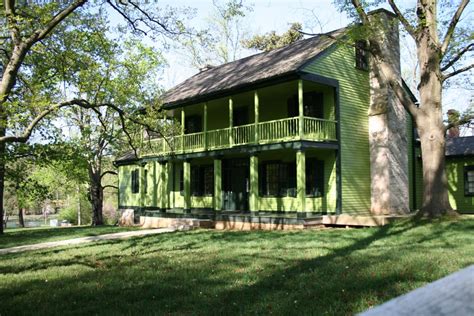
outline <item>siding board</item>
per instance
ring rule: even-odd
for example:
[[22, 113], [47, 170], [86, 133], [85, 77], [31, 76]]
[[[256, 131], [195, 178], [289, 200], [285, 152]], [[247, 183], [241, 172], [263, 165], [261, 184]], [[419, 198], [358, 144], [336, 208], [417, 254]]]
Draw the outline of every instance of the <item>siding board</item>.
[[342, 213], [362, 214], [370, 212], [370, 164], [368, 134], [368, 125], [369, 87], [369, 73], [355, 68], [354, 48], [336, 44], [322, 56], [305, 67], [303, 71], [339, 80], [340, 100], [340, 127], [342, 195]]

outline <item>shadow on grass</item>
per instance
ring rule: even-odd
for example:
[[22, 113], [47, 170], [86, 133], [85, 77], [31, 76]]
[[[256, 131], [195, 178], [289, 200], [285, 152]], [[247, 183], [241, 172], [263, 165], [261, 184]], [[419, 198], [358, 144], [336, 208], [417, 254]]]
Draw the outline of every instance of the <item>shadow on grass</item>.
[[[338, 230], [319, 232], [219, 232], [201, 231], [150, 236], [123, 241], [116, 241], [78, 247], [77, 252], [65, 249], [56, 255], [65, 256], [57, 259], [52, 252], [35, 253], [32, 259], [52, 256], [36, 266], [23, 264], [15, 273], [37, 276], [39, 270], [45, 271], [45, 277], [22, 277], [6, 286], [0, 286], [0, 299], [9, 297], [4, 306], [6, 313], [27, 312], [25, 301], [39, 314], [80, 313], [187, 314], [352, 314], [391, 298], [439, 277], [450, 269], [456, 270], [473, 259], [466, 258], [452, 263], [447, 258], [425, 251], [431, 247], [446, 247], [472, 233], [472, 224], [444, 223], [437, 225], [409, 221], [403, 224], [365, 230]], [[51, 269], [60, 276], [46, 273]], [[446, 250], [438, 250], [444, 255]]]
[[79, 237], [88, 237], [117, 232], [132, 230], [133, 228], [109, 226], [100, 226], [96, 227], [85, 226], [81, 227], [55, 227], [51, 228], [47, 227], [37, 228], [30, 228], [16, 229], [13, 231], [7, 231], [2, 235], [0, 235], [0, 248], [6, 248], [30, 244], [53, 241], [76, 238]]

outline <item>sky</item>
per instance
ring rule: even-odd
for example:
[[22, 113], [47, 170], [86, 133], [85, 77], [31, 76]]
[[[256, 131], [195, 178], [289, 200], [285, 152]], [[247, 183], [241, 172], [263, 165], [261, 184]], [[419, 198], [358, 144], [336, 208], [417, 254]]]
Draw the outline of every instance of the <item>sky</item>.
[[[292, 22], [300, 22], [303, 26], [303, 31], [311, 33], [325, 32], [345, 26], [351, 22], [344, 13], [338, 12], [332, 0], [248, 0], [244, 2], [253, 6], [253, 11], [247, 14], [244, 25], [254, 34], [260, 34], [275, 30], [278, 34], [286, 31]], [[163, 53], [169, 66], [164, 70], [163, 77], [159, 82], [166, 89], [170, 88], [196, 73], [198, 70], [189, 66], [189, 63], [180, 52], [172, 50]], [[212, 0], [156, 0], [159, 6], [163, 7], [168, 5], [174, 7], [182, 7], [186, 6], [196, 8], [197, 14], [195, 18], [188, 23], [197, 28], [205, 26], [206, 21], [212, 13]], [[467, 89], [459, 88], [451, 88], [445, 91], [443, 98], [445, 110], [452, 108], [463, 111], [472, 103], [473, 93], [472, 87]], [[409, 73], [414, 63], [410, 60], [408, 52], [415, 49], [413, 44], [401, 43], [402, 57], [402, 73]], [[400, 7], [407, 6], [411, 8], [415, 2], [414, 0], [397, 0]], [[245, 51], [241, 58], [257, 52]]]
[[[304, 31], [315, 33], [325, 32], [345, 26], [351, 21], [343, 14], [339, 13], [332, 3], [332, 0], [256, 0], [245, 2], [253, 6], [253, 11], [248, 13], [244, 19], [248, 23], [247, 27], [252, 34], [262, 34], [273, 30], [279, 33], [285, 32], [289, 27], [292, 22], [302, 22]], [[169, 65], [165, 71], [163, 84], [165, 88], [169, 88], [183, 81], [198, 71], [190, 67], [174, 52], [164, 53]], [[192, 1], [186, 0], [172, 1], [167, 0], [163, 1], [159, 1], [160, 5], [179, 6], [187, 6], [197, 8], [197, 16], [192, 21], [194, 27], [205, 27], [205, 22], [212, 14], [212, 0], [198, 0]], [[248, 51], [241, 56], [244, 57], [256, 52]]]

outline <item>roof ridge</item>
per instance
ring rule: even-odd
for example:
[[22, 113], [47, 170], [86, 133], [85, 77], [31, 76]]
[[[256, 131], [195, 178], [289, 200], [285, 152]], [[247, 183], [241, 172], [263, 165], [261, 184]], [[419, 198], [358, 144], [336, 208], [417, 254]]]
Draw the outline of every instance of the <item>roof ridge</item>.
[[[300, 40], [285, 46], [268, 51], [258, 53], [213, 67], [203, 71], [198, 72], [171, 88], [163, 95], [164, 105], [171, 105], [175, 106], [185, 100], [189, 100], [197, 98], [201, 99], [210, 94], [219, 91], [227, 90], [233, 87], [251, 83], [262, 79], [266, 79], [296, 70], [301, 66], [301, 62], [307, 61], [313, 58], [330, 46], [335, 39], [334, 38], [344, 33], [347, 27], [343, 27], [325, 33], [317, 34], [308, 38]], [[330, 36], [332, 33], [334, 37]]]

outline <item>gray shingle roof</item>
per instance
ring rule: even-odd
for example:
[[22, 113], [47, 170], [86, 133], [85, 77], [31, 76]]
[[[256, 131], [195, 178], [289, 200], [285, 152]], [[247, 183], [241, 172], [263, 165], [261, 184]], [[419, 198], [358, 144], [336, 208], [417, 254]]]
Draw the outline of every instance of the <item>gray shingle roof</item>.
[[138, 160], [138, 159], [135, 155], [134, 151], [132, 150], [125, 153], [121, 156], [116, 159], [115, 162], [115, 163], [128, 162], [134, 161]]
[[298, 41], [285, 47], [254, 55], [218, 66], [201, 72], [189, 78], [166, 92], [164, 96], [164, 103], [165, 107], [187, 102], [220, 92], [222, 92], [260, 82], [292, 73], [298, 70], [310, 60], [317, 56], [335, 42], [333, 38], [343, 34], [348, 28], [342, 28], [337, 30], [321, 35]]
[[446, 141], [446, 156], [467, 156], [474, 155], [474, 136], [471, 136], [467, 137], [462, 137], [448, 138]]

